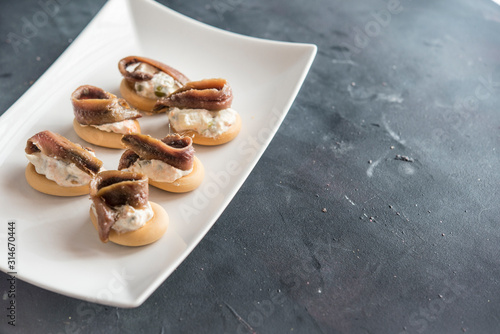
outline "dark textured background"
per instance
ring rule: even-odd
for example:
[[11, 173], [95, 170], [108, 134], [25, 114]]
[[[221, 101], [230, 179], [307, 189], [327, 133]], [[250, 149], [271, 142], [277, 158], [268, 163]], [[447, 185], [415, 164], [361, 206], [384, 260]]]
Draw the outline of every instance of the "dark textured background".
[[[500, 323], [500, 257], [499, 156], [497, 150], [500, 140], [500, 8], [488, 0], [401, 0], [399, 12], [384, 16], [392, 1], [332, 0], [299, 1], [229, 0], [198, 1], [162, 0], [165, 5], [188, 16], [217, 27], [242, 34], [277, 40], [315, 43], [319, 52], [301, 91], [271, 145], [230, 205], [194, 251], [143, 305], [133, 310], [105, 307], [58, 295], [18, 281], [16, 332], [8, 324], [0, 311], [0, 331], [26, 333], [401, 333], [499, 333]], [[60, 11], [37, 29], [27, 42], [15, 47], [7, 37], [9, 33], [21, 34], [25, 20], [31, 21], [47, 1], [0, 1], [0, 112], [7, 110], [58, 57], [98, 11], [105, 1], [61, 1]], [[7, 275], [0, 273], [0, 293], [5, 293]], [[397, 154], [409, 157], [413, 162], [395, 160]]]

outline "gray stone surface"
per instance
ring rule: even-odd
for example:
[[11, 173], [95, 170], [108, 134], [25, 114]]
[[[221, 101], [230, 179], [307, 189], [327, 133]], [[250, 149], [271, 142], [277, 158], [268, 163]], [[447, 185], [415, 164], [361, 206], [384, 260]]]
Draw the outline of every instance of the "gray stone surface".
[[[387, 1], [299, 0], [257, 1], [229, 0], [197, 1], [159, 1], [190, 17], [227, 30], [251, 36], [294, 42], [310, 42], [318, 45], [318, 55], [297, 98], [274, 140], [233, 201], [194, 251], [142, 306], [132, 310], [104, 307], [59, 295], [18, 281], [16, 328], [8, 327], [5, 315], [0, 316], [1, 333], [435, 333], [496, 333], [500, 327], [500, 243], [499, 173], [500, 127], [500, 7], [486, 0], [399, 1]], [[27, 21], [33, 23], [46, 1], [0, 1], [0, 113], [12, 105], [59, 56], [103, 5], [104, 1], [60, 1], [59, 11], [32, 31], [22, 31]], [[10, 33], [30, 35], [25, 44], [7, 40]], [[2, 294], [7, 287], [7, 274], [0, 273]]]

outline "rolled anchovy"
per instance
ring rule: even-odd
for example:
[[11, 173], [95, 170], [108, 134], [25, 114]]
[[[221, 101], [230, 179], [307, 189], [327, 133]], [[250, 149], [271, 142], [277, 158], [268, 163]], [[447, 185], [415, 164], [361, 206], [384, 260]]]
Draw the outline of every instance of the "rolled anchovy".
[[160, 140], [147, 135], [136, 134], [123, 135], [122, 142], [129, 149], [124, 152], [120, 160], [118, 168], [119, 170], [127, 168], [134, 164], [138, 159], [147, 160], [159, 160], [181, 170], [189, 170], [193, 167], [194, 159], [194, 150], [191, 137], [183, 137], [178, 134], [172, 134], [167, 136]]
[[[132, 83], [151, 80], [154, 74], [158, 73], [160, 71], [165, 73], [172, 77], [176, 81], [183, 85], [190, 81], [184, 74], [173, 68], [167, 65], [155, 60], [144, 57], [130, 56], [124, 58], [119, 61], [118, 66], [119, 70], [123, 76], [126, 80]], [[157, 70], [153, 73], [141, 71], [129, 71], [126, 69], [130, 66], [139, 63], [144, 63], [153, 67]]]
[[137, 209], [143, 209], [147, 207], [149, 194], [148, 179], [145, 175], [138, 173], [128, 172], [113, 170], [99, 172], [90, 183], [90, 197], [95, 206], [98, 223], [98, 229], [100, 240], [104, 242], [108, 241], [111, 228], [116, 221], [118, 211], [114, 208], [125, 205], [129, 205]]
[[92, 150], [81, 146], [68, 140], [68, 139], [60, 135], [47, 130], [45, 130], [36, 134], [27, 140], [27, 145], [24, 151], [28, 154], [31, 154], [40, 152], [50, 157], [69, 163], [73, 163], [81, 170], [90, 175], [94, 175], [98, 173], [103, 164], [100, 160], [90, 153]]
[[78, 122], [83, 125], [99, 125], [118, 122], [126, 120], [135, 119], [142, 117], [141, 113], [130, 107], [128, 103], [122, 98], [118, 98], [114, 95], [97, 87], [89, 85], [84, 85], [79, 87], [72, 93], [71, 98], [75, 117]]
[[213, 111], [225, 109], [231, 107], [233, 98], [232, 90], [226, 80], [218, 78], [220, 79], [207, 79], [189, 82], [179, 89], [169, 95], [158, 100], [153, 110], [154, 111], [158, 111], [162, 109], [176, 107], [182, 109], [204, 109]]

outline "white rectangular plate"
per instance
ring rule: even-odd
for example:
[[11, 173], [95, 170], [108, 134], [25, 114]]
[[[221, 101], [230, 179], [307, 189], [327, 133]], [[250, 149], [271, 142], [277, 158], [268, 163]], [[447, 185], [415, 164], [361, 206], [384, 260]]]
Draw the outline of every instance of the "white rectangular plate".
[[[1, 226], [0, 243], [6, 249], [8, 236], [7, 221], [16, 221], [17, 253], [16, 269], [18, 278], [46, 289], [80, 299], [118, 307], [136, 307], [143, 303], [186, 257], [213, 225], [250, 173], [274, 135], [294, 100], [316, 54], [316, 46], [263, 40], [230, 33], [203, 24], [179, 14], [151, 0], [110, 0], [75, 41], [45, 73], [0, 119], [0, 187], [2, 194], [0, 205]], [[130, 55], [138, 55], [156, 59], [178, 69], [193, 80], [215, 77], [226, 78], [233, 88], [234, 98], [233, 106], [242, 116], [242, 131], [234, 141], [218, 147], [196, 147], [196, 154], [205, 166], [206, 177], [199, 189], [187, 194], [169, 194], [150, 187], [150, 200], [161, 204], [170, 215], [170, 225], [164, 237], [154, 244], [138, 248], [128, 248], [100, 242], [88, 216], [90, 201], [88, 197], [60, 198], [42, 194], [30, 188], [23, 177], [27, 161], [24, 155], [26, 140], [37, 132], [48, 129], [86, 146], [91, 146], [76, 136], [72, 128], [73, 113], [70, 98], [72, 91], [82, 84], [95, 85], [118, 95], [121, 78], [117, 66], [119, 59]], [[164, 114], [139, 119], [143, 132], [162, 138], [167, 132], [167, 118]], [[121, 151], [95, 147], [97, 157], [103, 160], [105, 169], [116, 169]], [[0, 270], [9, 273], [6, 256], [0, 262]]]

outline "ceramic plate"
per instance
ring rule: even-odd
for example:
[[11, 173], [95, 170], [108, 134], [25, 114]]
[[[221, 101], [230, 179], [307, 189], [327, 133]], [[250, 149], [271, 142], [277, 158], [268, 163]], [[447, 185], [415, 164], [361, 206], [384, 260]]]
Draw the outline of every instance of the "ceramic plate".
[[[278, 42], [247, 37], [217, 29], [187, 18], [151, 0], [110, 0], [74, 42], [47, 71], [0, 119], [0, 187], [2, 194], [0, 205], [0, 243], [6, 250], [8, 239], [8, 221], [16, 221], [16, 258], [15, 271], [19, 279], [58, 293], [92, 302], [121, 307], [136, 307], [143, 303], [186, 257], [210, 229], [248, 176], [274, 135], [290, 107], [308, 71], [316, 53], [315, 45]], [[170, 226], [163, 238], [149, 246], [133, 248], [101, 243], [88, 215], [90, 203], [88, 196], [61, 198], [38, 193], [25, 182], [24, 171], [27, 161], [24, 155], [26, 140], [38, 131], [51, 130], [81, 144], [93, 147], [77, 137], [72, 128], [73, 113], [70, 98], [72, 91], [82, 84], [95, 85], [118, 95], [121, 78], [117, 66], [118, 60], [129, 55], [140, 55], [159, 60], [180, 70], [193, 80], [215, 77], [226, 78], [233, 88], [234, 98], [233, 107], [242, 115], [242, 130], [234, 141], [219, 147], [196, 147], [196, 154], [206, 168], [206, 177], [199, 189], [187, 194], [170, 194], [151, 188], [149, 199], [162, 205], [170, 215]], [[164, 114], [139, 119], [143, 132], [162, 138], [167, 132], [167, 119]], [[116, 169], [121, 151], [95, 147], [96, 153], [107, 169]], [[7, 255], [0, 262], [0, 269], [8, 273]]]

